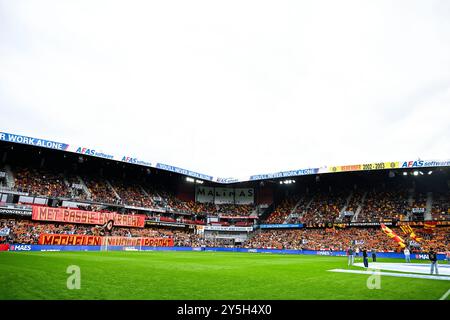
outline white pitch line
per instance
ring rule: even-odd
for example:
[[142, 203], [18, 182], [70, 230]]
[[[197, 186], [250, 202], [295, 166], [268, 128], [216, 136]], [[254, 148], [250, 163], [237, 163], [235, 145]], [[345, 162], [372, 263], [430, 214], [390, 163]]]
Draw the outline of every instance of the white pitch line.
[[450, 289], [439, 299], [440, 300], [447, 300], [445, 299], [449, 296], [450, 292]]
[[[416, 274], [402, 273], [382, 272], [376, 271], [376, 275], [381, 275], [397, 277], [415, 278], [420, 279], [444, 280], [449, 281], [450, 281], [450, 277], [446, 276], [440, 276], [426, 275]], [[374, 274], [374, 271], [370, 270], [366, 271], [355, 270], [337, 269], [328, 270], [328, 271], [335, 272], [348, 273], [361, 274], [370, 275]]]

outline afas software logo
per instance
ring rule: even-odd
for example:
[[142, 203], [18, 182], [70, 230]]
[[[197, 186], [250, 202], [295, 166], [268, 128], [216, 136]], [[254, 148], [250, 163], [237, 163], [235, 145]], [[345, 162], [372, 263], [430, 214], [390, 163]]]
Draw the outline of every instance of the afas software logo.
[[402, 164], [402, 168], [406, 168], [406, 167], [410, 168], [417, 167], [422, 167], [424, 166], [424, 162], [423, 160], [419, 160], [417, 161], [411, 161], [405, 162]]
[[114, 156], [109, 154], [106, 154], [102, 152], [98, 152], [94, 149], [91, 149], [83, 147], [78, 147], [76, 151], [76, 153], [98, 157], [109, 159], [114, 159]]

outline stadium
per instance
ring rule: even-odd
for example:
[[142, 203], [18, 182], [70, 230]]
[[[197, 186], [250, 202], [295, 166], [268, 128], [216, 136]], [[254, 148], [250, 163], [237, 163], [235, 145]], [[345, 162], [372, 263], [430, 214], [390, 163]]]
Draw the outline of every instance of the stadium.
[[[57, 299], [218, 300], [267, 300], [332, 299], [345, 300], [448, 299], [450, 272], [449, 258], [450, 242], [450, 161], [409, 160], [351, 165], [335, 165], [251, 176], [244, 179], [223, 179], [171, 166], [118, 155], [106, 155], [85, 147], [2, 132], [0, 136], [0, 241], [0, 284], [0, 299]], [[430, 274], [429, 250], [437, 253], [439, 273]], [[80, 273], [80, 279], [70, 283], [72, 268]], [[410, 249], [410, 261], [405, 261], [405, 248]], [[69, 290], [70, 284], [79, 289]], [[367, 254], [368, 267], [364, 266]]]
[[221, 1], [213, 0], [86, 0], [0, 0], [0, 310], [3, 318], [67, 317], [109, 319], [124, 313], [122, 319], [147, 318], [203, 319], [220, 318], [289, 319], [307, 317], [402, 318], [406, 317], [439, 318], [438, 311], [449, 312], [450, 284], [450, 1], [260, 0]]

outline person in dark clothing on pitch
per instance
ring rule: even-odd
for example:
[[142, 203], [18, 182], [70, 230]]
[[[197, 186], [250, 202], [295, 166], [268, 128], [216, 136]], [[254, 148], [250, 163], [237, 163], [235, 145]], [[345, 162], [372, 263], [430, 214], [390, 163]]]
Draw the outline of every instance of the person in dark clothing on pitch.
[[371, 250], [372, 258], [373, 262], [376, 262], [376, 250], [374, 249]]
[[438, 274], [438, 268], [437, 255], [432, 248], [429, 252], [429, 259], [431, 262], [431, 273], [432, 275], [434, 270], [437, 276]]
[[368, 257], [367, 250], [364, 248], [362, 252], [363, 256], [363, 261], [365, 268], [368, 268]]

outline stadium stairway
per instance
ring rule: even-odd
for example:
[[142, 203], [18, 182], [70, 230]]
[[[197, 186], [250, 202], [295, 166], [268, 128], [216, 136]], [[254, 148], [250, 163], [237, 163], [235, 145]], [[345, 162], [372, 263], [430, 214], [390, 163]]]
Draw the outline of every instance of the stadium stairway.
[[151, 199], [150, 195], [148, 193], [142, 186], [142, 185], [139, 184], [139, 187], [143, 194], [147, 197]]
[[83, 192], [86, 194], [88, 199], [91, 199], [92, 196], [90, 191], [89, 189], [83, 180], [80, 176], [77, 176], [77, 178], [79, 182], [82, 187]]
[[13, 190], [15, 186], [15, 181], [13, 173], [9, 165], [7, 165], [5, 166], [6, 178], [5, 176], [6, 184], [7, 188], [8, 188], [11, 190]]
[[365, 200], [367, 196], [368, 192], [366, 191], [363, 195], [361, 199], [361, 201], [358, 206], [352, 219], [351, 222], [355, 222], [358, 221], [358, 217], [363, 208]]
[[341, 208], [339, 216], [337, 220], [340, 221], [342, 221], [344, 218], [346, 210], [350, 201], [353, 196], [353, 192], [352, 190], [347, 198], [345, 203], [343, 207]]
[[432, 192], [428, 192], [427, 194], [426, 209], [424, 215], [424, 219], [425, 221], [430, 220], [432, 220], [432, 210], [433, 200], [433, 196]]
[[306, 197], [301, 197], [297, 202], [293, 208], [292, 209], [290, 213], [286, 218], [283, 223], [285, 224], [290, 222], [290, 220], [294, 218], [298, 218], [299, 215], [297, 214], [295, 214], [295, 212], [297, 208], [300, 204], [305, 198]]
[[121, 197], [119, 195], [115, 189], [112, 185], [109, 180], [105, 179], [105, 181], [109, 188], [111, 189], [118, 200], [122, 201]]
[[274, 210], [275, 208], [275, 204], [273, 203], [267, 207], [260, 215], [259, 221], [265, 221], [270, 215]]
[[[414, 188], [412, 188], [408, 190], [409, 195], [408, 196], [408, 206], [411, 207], [413, 206], [414, 202], [414, 194], [415, 192]], [[409, 211], [406, 217], [407, 221], [412, 221], [412, 213], [413, 212]]]

